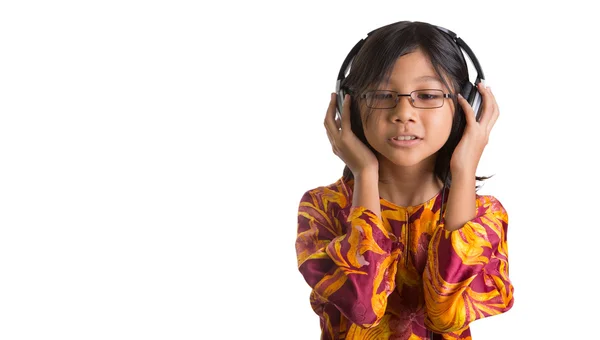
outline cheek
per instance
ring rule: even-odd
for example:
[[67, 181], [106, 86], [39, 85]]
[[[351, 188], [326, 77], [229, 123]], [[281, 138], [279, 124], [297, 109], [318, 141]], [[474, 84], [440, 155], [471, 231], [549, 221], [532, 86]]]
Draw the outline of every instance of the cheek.
[[374, 113], [373, 115], [372, 113], [366, 122], [363, 118], [363, 126], [366, 138], [369, 143], [373, 146], [380, 142], [380, 137], [385, 135], [386, 131], [384, 122], [382, 122], [383, 118], [383, 115]]
[[439, 139], [443, 139], [444, 143], [448, 138], [451, 131], [453, 120], [453, 112], [445, 112], [438, 115], [431, 115], [428, 120], [428, 125], [429, 129], [434, 130], [435, 134]]
[[444, 117], [444, 122], [443, 120], [442, 124], [445, 128], [445, 133], [446, 137], [448, 137], [451, 131], [453, 122], [453, 117], [451, 113]]

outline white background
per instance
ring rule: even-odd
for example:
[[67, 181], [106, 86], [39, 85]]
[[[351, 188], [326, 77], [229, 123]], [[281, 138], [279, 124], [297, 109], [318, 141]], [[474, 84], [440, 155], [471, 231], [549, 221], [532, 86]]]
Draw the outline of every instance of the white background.
[[573, 339], [595, 335], [599, 300], [595, 283], [599, 220], [597, 167], [600, 88], [598, 84], [600, 55], [592, 49], [599, 31], [593, 9], [578, 2], [529, 2], [377, 1], [254, 2], [130, 1], [2, 1], [0, 7], [0, 339], [319, 339], [319, 323], [309, 304], [309, 288], [297, 270], [294, 245], [298, 202], [305, 191], [339, 179], [344, 164], [332, 153], [322, 123], [340, 65], [351, 47], [373, 29], [400, 20], [426, 21], [453, 30], [476, 52], [502, 111], [480, 164], [479, 174], [496, 174], [480, 192], [497, 196], [509, 212], [510, 275], [515, 287], [515, 305], [508, 313], [472, 323], [473, 339]]

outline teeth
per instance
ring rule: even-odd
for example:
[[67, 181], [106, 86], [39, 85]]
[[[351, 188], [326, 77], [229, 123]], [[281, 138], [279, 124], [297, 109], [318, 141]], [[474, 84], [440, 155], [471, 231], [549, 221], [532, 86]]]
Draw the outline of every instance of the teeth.
[[399, 136], [394, 138], [396, 140], [402, 141], [407, 140], [413, 140], [417, 138], [414, 136]]

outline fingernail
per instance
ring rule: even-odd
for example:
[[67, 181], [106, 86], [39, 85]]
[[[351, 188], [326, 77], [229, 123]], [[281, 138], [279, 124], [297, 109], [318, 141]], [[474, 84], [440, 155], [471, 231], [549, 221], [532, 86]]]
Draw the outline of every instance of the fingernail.
[[459, 98], [463, 98], [462, 94], [459, 93], [458, 96]]
[[488, 87], [486, 85], [485, 79], [481, 79], [480, 85], [481, 83], [483, 87], [484, 88]]

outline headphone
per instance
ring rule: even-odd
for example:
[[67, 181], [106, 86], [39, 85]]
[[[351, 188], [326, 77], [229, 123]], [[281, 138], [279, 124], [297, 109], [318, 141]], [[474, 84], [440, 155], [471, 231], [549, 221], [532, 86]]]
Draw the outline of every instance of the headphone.
[[[481, 95], [477, 89], [477, 85], [485, 78], [479, 62], [469, 46], [459, 37], [453, 32], [443, 27], [432, 25], [436, 28], [451, 38], [468, 57], [474, 66], [478, 76], [473, 84], [468, 80], [461, 90], [461, 95], [468, 101], [476, 115], [478, 121], [481, 111], [481, 104], [482, 100]], [[341, 84], [350, 70], [352, 62], [354, 58], [370, 35], [381, 28], [381, 27], [368, 33], [366, 37], [357, 42], [345, 59], [338, 74], [336, 85], [337, 101], [337, 115], [341, 118], [344, 97], [348, 92]]]
[[[474, 84], [469, 81], [461, 88], [461, 95], [468, 101], [476, 115], [478, 121], [481, 111], [481, 104], [482, 100], [481, 95], [477, 90], [477, 86], [481, 81], [485, 79], [483, 71], [478, 60], [469, 46], [459, 37], [453, 32], [440, 26], [432, 25], [452, 39], [458, 46], [463, 53], [466, 54], [475, 68], [477, 75]], [[348, 93], [347, 89], [341, 86], [342, 81], [345, 79], [350, 70], [352, 62], [354, 58], [370, 35], [381, 28], [381, 27], [368, 33], [366, 37], [357, 42], [345, 59], [339, 72], [336, 84], [337, 102], [337, 116], [341, 118], [344, 96]], [[442, 190], [440, 213], [438, 219], [438, 224], [441, 223], [443, 213], [445, 192], [447, 189], [448, 171], [445, 177]]]

